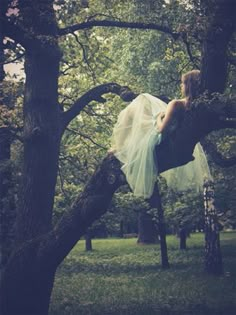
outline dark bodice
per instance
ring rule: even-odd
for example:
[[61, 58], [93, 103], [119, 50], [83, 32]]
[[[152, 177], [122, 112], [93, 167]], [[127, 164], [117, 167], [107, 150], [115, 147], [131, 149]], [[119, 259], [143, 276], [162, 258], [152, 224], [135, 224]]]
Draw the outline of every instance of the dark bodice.
[[173, 134], [181, 125], [183, 121], [184, 115], [186, 111], [183, 107], [180, 107], [174, 114], [169, 124], [166, 129], [162, 132], [163, 137], [163, 141], [169, 134]]

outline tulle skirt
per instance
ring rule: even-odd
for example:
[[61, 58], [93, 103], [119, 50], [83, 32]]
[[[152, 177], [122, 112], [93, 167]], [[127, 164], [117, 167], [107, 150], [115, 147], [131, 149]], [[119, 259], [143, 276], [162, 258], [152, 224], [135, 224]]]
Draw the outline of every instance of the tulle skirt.
[[[120, 114], [117, 122], [114, 128], [112, 138], [112, 149], [116, 157], [122, 164], [122, 170], [124, 173], [127, 181], [135, 196], [140, 196], [148, 199], [153, 194], [154, 185], [157, 179], [158, 171], [154, 155], [154, 151], [156, 146], [161, 143], [162, 137], [161, 133], [157, 130], [156, 121], [157, 115], [161, 112], [165, 111], [167, 104], [155, 97], [149, 94], [141, 94], [128, 105]], [[174, 190], [178, 190], [182, 191], [191, 188], [201, 192], [203, 188], [204, 179], [211, 179], [210, 173], [206, 157], [200, 144], [197, 144], [194, 151], [195, 160], [186, 165], [169, 170], [162, 173], [167, 182], [168, 187]], [[157, 153], [158, 156], [158, 148]]]

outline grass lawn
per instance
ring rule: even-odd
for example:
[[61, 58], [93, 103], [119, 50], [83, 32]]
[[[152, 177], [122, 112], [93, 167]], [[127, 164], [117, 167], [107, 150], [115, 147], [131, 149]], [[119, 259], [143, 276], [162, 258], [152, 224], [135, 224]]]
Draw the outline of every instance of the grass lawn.
[[209, 275], [204, 272], [204, 235], [200, 233], [194, 234], [187, 241], [188, 250], [182, 252], [178, 248], [178, 241], [173, 235], [167, 238], [171, 268], [163, 271], [160, 266], [160, 256], [159, 245], [140, 246], [136, 244], [136, 239], [113, 239], [93, 240], [93, 252], [84, 252], [84, 241], [79, 242], [57, 271], [49, 315], [155, 315], [231, 315], [236, 314], [236, 232], [221, 233], [221, 245], [224, 264], [224, 275], [217, 277]]

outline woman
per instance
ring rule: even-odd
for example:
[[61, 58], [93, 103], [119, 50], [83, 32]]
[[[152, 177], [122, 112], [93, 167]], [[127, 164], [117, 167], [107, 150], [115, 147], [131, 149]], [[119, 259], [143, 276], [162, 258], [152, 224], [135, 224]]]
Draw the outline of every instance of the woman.
[[[147, 93], [140, 95], [131, 102], [120, 114], [113, 131], [111, 151], [122, 164], [122, 170], [130, 187], [135, 195], [149, 198], [152, 194], [155, 182], [157, 178], [158, 172], [154, 157], [154, 149], [162, 140], [163, 132], [176, 127], [180, 114], [189, 109], [192, 101], [198, 94], [200, 82], [200, 72], [196, 69], [183, 75], [181, 79], [182, 92], [185, 98], [178, 100], [172, 100], [168, 105], [159, 99]], [[192, 185], [197, 191], [201, 189], [205, 178], [209, 178], [210, 174], [206, 158], [201, 146], [199, 144], [195, 147], [194, 154], [195, 160], [184, 166], [167, 171], [162, 174], [167, 179], [167, 185], [173, 189], [183, 190], [187, 189]]]

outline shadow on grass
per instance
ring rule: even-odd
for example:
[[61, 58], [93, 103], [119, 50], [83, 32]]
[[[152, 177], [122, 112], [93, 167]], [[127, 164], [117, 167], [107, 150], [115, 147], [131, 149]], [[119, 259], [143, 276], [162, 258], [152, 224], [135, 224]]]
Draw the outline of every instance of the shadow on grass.
[[83, 264], [79, 264], [78, 261], [73, 264], [65, 264], [58, 270], [60, 274], [70, 275], [74, 273], [96, 273], [96, 275], [102, 275], [107, 274], [118, 275], [124, 273], [129, 273], [133, 275], [148, 274], [157, 272], [174, 271], [184, 271], [188, 272], [189, 270], [202, 271], [202, 264], [196, 263], [195, 264], [191, 263], [191, 264], [179, 262], [177, 263], [170, 263], [170, 268], [168, 269], [162, 268], [161, 264], [143, 265], [131, 264], [121, 265], [117, 264], [117, 265], [107, 263], [105, 264], [97, 264], [93, 266], [91, 265], [87, 266]]
[[94, 315], [235, 315], [235, 310], [233, 306], [222, 309], [211, 309], [206, 305], [202, 304], [198, 304], [190, 306], [190, 309], [175, 309], [175, 305], [163, 307], [152, 303], [150, 304], [145, 303], [127, 306], [121, 305], [118, 309], [117, 306], [114, 308], [111, 306], [108, 310], [106, 306], [103, 309], [102, 305], [95, 309], [91, 306], [87, 305], [78, 305], [66, 310], [69, 312], [62, 312], [62, 310], [57, 311], [55, 310], [49, 313], [52, 315], [78, 315], [76, 314], [85, 315], [91, 314]]
[[234, 247], [231, 246], [233, 245], [227, 244], [227, 245], [224, 243], [225, 241], [221, 243], [221, 249], [223, 257], [223, 259], [226, 258], [226, 259], [229, 258], [236, 258], [236, 248]]

